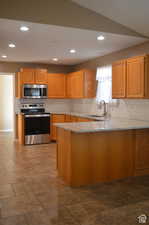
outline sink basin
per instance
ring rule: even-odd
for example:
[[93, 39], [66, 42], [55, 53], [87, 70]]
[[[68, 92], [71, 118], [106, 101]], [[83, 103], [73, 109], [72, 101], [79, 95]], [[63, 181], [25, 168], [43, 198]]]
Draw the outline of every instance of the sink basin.
[[89, 115], [88, 116], [100, 118], [98, 117], [103, 117], [105, 116], [93, 115]]

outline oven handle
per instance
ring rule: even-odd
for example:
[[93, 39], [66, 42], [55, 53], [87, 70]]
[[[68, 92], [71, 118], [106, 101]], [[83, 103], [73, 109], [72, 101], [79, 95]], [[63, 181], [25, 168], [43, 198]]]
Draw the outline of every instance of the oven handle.
[[37, 115], [26, 115], [24, 116], [28, 118], [39, 117], [50, 117], [50, 114], [39, 114]]

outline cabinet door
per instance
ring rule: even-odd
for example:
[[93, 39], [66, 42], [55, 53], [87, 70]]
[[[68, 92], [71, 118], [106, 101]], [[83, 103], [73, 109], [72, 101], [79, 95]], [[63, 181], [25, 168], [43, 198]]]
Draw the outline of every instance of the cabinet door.
[[84, 96], [84, 72], [80, 71], [76, 72], [75, 72], [71, 74], [71, 88], [72, 94], [71, 92], [72, 98], [83, 98]]
[[51, 98], [65, 98], [65, 93], [66, 79], [66, 75], [64, 74], [48, 74], [48, 97]]
[[52, 140], [56, 140], [56, 126], [54, 126], [54, 123], [64, 123], [65, 121], [65, 115], [61, 114], [52, 114], [51, 123], [51, 138]]
[[35, 78], [36, 84], [47, 84], [48, 83], [47, 70], [45, 69], [37, 69], [35, 74]]
[[65, 122], [72, 122], [71, 117], [71, 115], [65, 115]]
[[94, 70], [88, 70], [84, 69], [83, 72], [84, 70], [84, 97], [87, 98], [95, 98], [96, 96], [97, 83], [99, 83], [96, 80], [96, 71]]
[[67, 98], [72, 98], [72, 85], [71, 87], [72, 83], [71, 81], [72, 77], [72, 74], [68, 74], [67, 76], [66, 74], [66, 94]]
[[145, 85], [144, 81], [145, 75], [145, 60], [144, 56], [140, 56], [142, 57], [131, 58], [127, 60], [127, 97], [130, 98], [143, 98], [145, 95]]
[[90, 122], [94, 121], [94, 120], [86, 118], [78, 117], [77, 121], [78, 119], [78, 122]]
[[22, 84], [34, 84], [35, 82], [35, 70], [33, 69], [28, 68], [24, 68], [20, 70], [20, 72], [21, 80]]
[[71, 116], [71, 121], [74, 122], [78, 122], [78, 117], [76, 116]]
[[122, 60], [124, 61], [119, 61], [114, 63], [112, 66], [112, 98], [125, 98], [126, 96], [126, 61]]
[[[149, 171], [149, 140], [148, 142], [149, 138], [149, 129], [145, 129], [143, 130], [137, 130], [136, 133], [136, 161], [135, 165], [136, 169], [137, 170], [145, 174], [146, 169], [147, 170]], [[138, 173], [139, 175], [139, 172]]]

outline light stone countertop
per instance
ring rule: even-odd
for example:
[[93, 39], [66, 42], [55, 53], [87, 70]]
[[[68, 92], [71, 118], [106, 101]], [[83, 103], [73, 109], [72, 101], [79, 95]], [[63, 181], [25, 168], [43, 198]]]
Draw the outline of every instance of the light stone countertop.
[[[96, 120], [99, 121], [97, 120], [101, 121], [99, 120], [104, 120], [104, 117], [99, 115], [99, 117], [95, 117], [93, 116], [89, 113], [85, 113], [71, 112], [49, 112], [52, 114], [58, 114], [58, 115], [62, 114], [74, 116], [85, 118]], [[96, 113], [95, 114], [96, 116]]]
[[[98, 121], [102, 120], [105, 118], [103, 116], [95, 117], [92, 116], [88, 113], [89, 114], [85, 113], [71, 112], [47, 112], [45, 113], [56, 114], [61, 115], [62, 114], [74, 116], [80, 117], [84, 118], [91, 119]], [[24, 113], [18, 112], [16, 112], [16, 116], [17, 115], [21, 114], [24, 115]]]
[[149, 128], [149, 121], [134, 120], [124, 119], [112, 119], [108, 120], [95, 122], [82, 122], [64, 123], [55, 123], [56, 126], [60, 128], [62, 128], [66, 130], [78, 133], [79, 133], [99, 132], [112, 131], [121, 130], [140, 129]]

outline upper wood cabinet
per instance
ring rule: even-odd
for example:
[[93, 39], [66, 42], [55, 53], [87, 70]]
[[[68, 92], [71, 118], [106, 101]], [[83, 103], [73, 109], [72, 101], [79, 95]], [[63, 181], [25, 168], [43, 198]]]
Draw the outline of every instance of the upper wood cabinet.
[[130, 98], [141, 98], [145, 97], [145, 57], [143, 56], [139, 57], [137, 57], [128, 59], [127, 62], [127, 97]]
[[96, 94], [96, 80], [95, 71], [87, 70], [83, 69], [85, 70], [82, 70], [68, 74], [66, 80], [67, 78], [67, 97], [72, 98], [94, 98]]
[[83, 98], [84, 96], [84, 73], [80, 71], [79, 72], [75, 72], [70, 74], [70, 88], [71, 86], [70, 90], [71, 92], [69, 93], [71, 93], [70, 97], [73, 98]]
[[125, 98], [126, 96], [126, 61], [124, 60], [120, 61], [118, 61], [114, 63], [113, 62], [112, 69], [112, 98]]
[[48, 74], [46, 69], [37, 69], [35, 72], [35, 83], [38, 84], [47, 84], [48, 82]]
[[126, 60], [120, 61], [113, 63], [112, 68], [112, 98], [149, 98], [149, 57], [148, 55], [144, 55], [142, 56], [141, 56], [130, 58]]
[[16, 96], [17, 98], [21, 98], [22, 96], [22, 89], [24, 84], [46, 84], [48, 83], [47, 76], [47, 70], [45, 69], [38, 69], [26, 68], [22, 68], [21, 67], [20, 72], [16, 73], [15, 81], [17, 82], [15, 82], [16, 88]]
[[21, 98], [22, 96], [22, 88], [24, 84], [48, 84], [48, 98], [58, 98], [56, 99], [65, 98], [74, 98], [78, 99], [83, 98], [94, 98], [96, 94], [96, 76], [95, 71], [87, 70], [86, 69], [71, 73], [66, 75], [67, 74], [50, 73], [48, 74], [46, 69], [38, 69], [22, 68], [19, 73], [16, 74], [16, 97]]
[[20, 79], [21, 84], [34, 84], [35, 82], [35, 70], [33, 69], [28, 68], [25, 68], [21, 69], [18, 75]]
[[47, 79], [47, 70], [45, 69], [33, 69], [27, 68], [23, 68], [19, 71], [21, 72], [19, 73], [22, 84], [47, 84], [48, 80]]
[[48, 74], [48, 98], [65, 98], [66, 96], [66, 75], [64, 74], [58, 74], [54, 73], [56, 74]]

